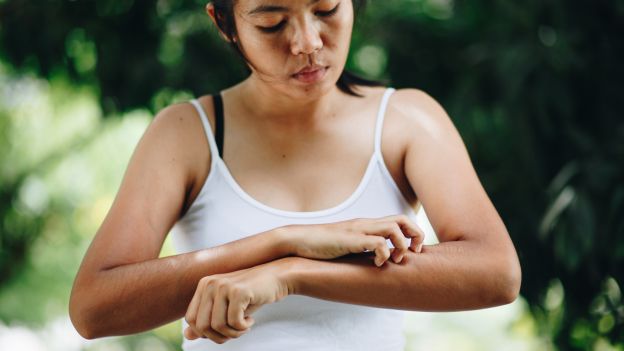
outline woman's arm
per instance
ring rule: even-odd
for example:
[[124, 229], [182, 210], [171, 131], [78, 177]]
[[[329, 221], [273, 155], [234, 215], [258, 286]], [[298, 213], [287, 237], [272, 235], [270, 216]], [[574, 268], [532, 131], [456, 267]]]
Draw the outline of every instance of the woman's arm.
[[69, 312], [73, 324], [83, 337], [92, 338], [141, 332], [166, 323], [183, 316], [199, 279], [208, 275], [239, 270], [271, 261], [282, 256], [280, 238], [272, 230], [217, 247], [185, 254], [163, 258], [158, 258], [167, 233], [182, 213], [184, 205], [192, 189], [202, 185], [195, 180], [198, 174], [206, 174], [210, 163], [209, 148], [198, 116], [190, 104], [178, 104], [166, 108], [155, 117], [136, 147], [114, 202], [85, 255], [75, 280], [70, 299]]
[[520, 278], [514, 264], [505, 254], [479, 244], [468, 241], [456, 241], [423, 246], [421, 253], [407, 252], [400, 264], [387, 262], [381, 267], [372, 266], [373, 257], [367, 253], [351, 255], [327, 261], [314, 260], [297, 257], [287, 257], [269, 263], [282, 266], [277, 271], [282, 273], [290, 294], [304, 295], [333, 301], [377, 307], [419, 311], [453, 311], [485, 308], [509, 303], [515, 300], [519, 294]]
[[397, 91], [390, 100], [384, 131], [384, 139], [405, 146], [404, 172], [412, 188], [417, 195], [440, 242], [437, 246], [424, 246], [420, 254], [409, 252], [401, 265], [385, 265], [379, 269], [373, 266], [363, 257], [340, 258], [329, 262], [292, 258], [279, 260], [293, 265], [287, 274], [296, 293], [345, 302], [419, 310], [442, 311], [481, 308], [511, 302], [517, 297], [521, 283], [521, 269], [515, 249], [504, 224], [479, 181], [461, 137], [443, 108], [427, 94], [419, 90], [407, 89]]
[[74, 325], [83, 337], [90, 339], [115, 335], [125, 335], [146, 331], [183, 317], [186, 311], [200, 279], [206, 276], [240, 270], [275, 260], [286, 255], [278, 230], [271, 230], [216, 247], [168, 257], [154, 259], [83, 274], [76, 280], [71, 299], [70, 312]]

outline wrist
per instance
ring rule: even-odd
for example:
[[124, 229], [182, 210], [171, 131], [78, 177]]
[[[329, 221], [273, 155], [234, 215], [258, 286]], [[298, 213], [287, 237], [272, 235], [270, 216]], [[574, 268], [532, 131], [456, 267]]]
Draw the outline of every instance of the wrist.
[[288, 295], [295, 295], [300, 294], [300, 285], [299, 274], [301, 266], [306, 259], [299, 257], [292, 256], [290, 257], [285, 257], [274, 261], [270, 263], [276, 268], [276, 274], [278, 279], [288, 292]]
[[297, 225], [287, 225], [280, 227], [276, 228], [271, 231], [272, 239], [274, 243], [277, 252], [279, 253], [280, 257], [297, 256], [297, 252], [296, 245], [297, 241], [295, 232], [297, 232]]

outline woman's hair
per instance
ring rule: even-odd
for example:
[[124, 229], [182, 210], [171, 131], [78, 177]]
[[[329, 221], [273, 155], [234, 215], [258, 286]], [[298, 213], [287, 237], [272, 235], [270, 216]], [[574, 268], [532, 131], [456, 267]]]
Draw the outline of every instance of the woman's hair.
[[[239, 41], [235, 39], [236, 35], [236, 26], [233, 8], [236, 0], [212, 0], [214, 7], [215, 17], [217, 25], [221, 31], [225, 34], [234, 50], [249, 64], [253, 66], [247, 58]], [[341, 74], [336, 84], [339, 89], [344, 92], [351, 95], [360, 97], [362, 96], [354, 91], [354, 86], [358, 85], [369, 86], [380, 86], [385, 85], [378, 81], [371, 80], [360, 77], [350, 72], [345, 69]], [[354, 12], [356, 15], [362, 11], [366, 4], [366, 0], [353, 0]]]

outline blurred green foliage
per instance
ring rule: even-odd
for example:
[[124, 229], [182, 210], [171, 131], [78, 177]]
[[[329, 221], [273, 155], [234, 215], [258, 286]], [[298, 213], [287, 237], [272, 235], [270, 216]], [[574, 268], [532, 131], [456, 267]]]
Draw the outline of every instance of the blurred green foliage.
[[[564, 0], [505, 2], [435, 0], [371, 1], [355, 32], [348, 67], [372, 78], [386, 78], [396, 87], [418, 87], [435, 97], [447, 110], [464, 139], [481, 180], [505, 222], [517, 248], [523, 268], [522, 295], [528, 300], [541, 332], [563, 350], [590, 350], [608, 341], [624, 348], [624, 307], [621, 294], [624, 262], [624, 120], [622, 104], [624, 75], [624, 1], [569, 2]], [[45, 1], [6, 0], [0, 3], [0, 60], [11, 65], [4, 69], [12, 74], [32, 73], [50, 80], [67, 79], [76, 87], [83, 87], [99, 97], [104, 116], [116, 116], [136, 108], [148, 108], [152, 114], [173, 101], [216, 91], [244, 78], [246, 69], [216, 34], [199, 1]], [[12, 284], [46, 226], [59, 225], [59, 213], [76, 211], [76, 204], [66, 197], [41, 197], [41, 177], [60, 165], [56, 155], [72, 154], [93, 136], [78, 126], [74, 135], [68, 134], [48, 146], [44, 133], [38, 139], [12, 132], [19, 121], [0, 109], [0, 149], [9, 151], [0, 153], [0, 289]], [[32, 153], [34, 141], [41, 152]]]

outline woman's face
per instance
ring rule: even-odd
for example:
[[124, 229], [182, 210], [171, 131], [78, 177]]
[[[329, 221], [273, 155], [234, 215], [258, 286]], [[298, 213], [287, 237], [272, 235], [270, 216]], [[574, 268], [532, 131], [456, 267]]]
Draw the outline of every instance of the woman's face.
[[247, 58], [253, 65], [252, 76], [282, 93], [295, 98], [310, 98], [328, 91], [334, 87], [345, 66], [350, 44], [353, 22], [353, 9], [352, 0], [237, 0], [234, 9], [239, 43]]

